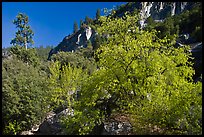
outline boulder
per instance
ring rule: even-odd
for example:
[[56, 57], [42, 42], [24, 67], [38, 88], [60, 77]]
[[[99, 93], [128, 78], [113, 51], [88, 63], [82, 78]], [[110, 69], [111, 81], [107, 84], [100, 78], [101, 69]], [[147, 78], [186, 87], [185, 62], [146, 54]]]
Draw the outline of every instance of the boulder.
[[104, 122], [104, 129], [105, 129], [102, 133], [102, 135], [131, 135], [133, 133], [132, 130], [132, 126], [130, 122], [129, 121], [128, 115], [125, 115], [117, 114], [110, 117], [110, 118], [105, 121]]
[[133, 134], [132, 130], [132, 126], [129, 121], [129, 119], [127, 115], [115, 114], [113, 115], [112, 115], [107, 119], [104, 121], [103, 121], [101, 125], [96, 125], [90, 134], [91, 135], [131, 135]]
[[21, 135], [34, 135], [34, 133], [30, 130], [28, 131], [24, 131], [19, 134]]
[[44, 121], [42, 122], [44, 123], [41, 123], [37, 132], [38, 135], [62, 135], [64, 134], [62, 130], [62, 125], [60, 123], [60, 118], [63, 116], [70, 115], [74, 116], [73, 115], [74, 112], [72, 108], [71, 110], [67, 108], [67, 109], [64, 110], [57, 114], [56, 114], [53, 112], [48, 113], [48, 114]]

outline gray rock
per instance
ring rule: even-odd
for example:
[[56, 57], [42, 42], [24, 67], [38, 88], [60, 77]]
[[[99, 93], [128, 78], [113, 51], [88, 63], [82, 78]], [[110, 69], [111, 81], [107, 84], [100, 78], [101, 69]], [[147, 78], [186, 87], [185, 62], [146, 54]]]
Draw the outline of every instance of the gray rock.
[[92, 43], [93, 42], [95, 35], [96, 32], [88, 26], [84, 26], [86, 27], [80, 29], [80, 30], [75, 33], [71, 34], [73, 35], [65, 36], [65, 37], [61, 43], [56, 47], [50, 51], [48, 56], [48, 60], [50, 60], [52, 55], [58, 53], [60, 51], [69, 52], [73, 52], [78, 49], [83, 47], [86, 48], [87, 46], [87, 42], [89, 39]]
[[129, 121], [127, 116], [120, 115], [116, 115], [116, 116], [113, 117], [115, 118], [111, 118], [105, 121], [104, 122], [104, 131], [101, 133], [104, 135], [128, 135], [132, 134], [132, 126], [130, 122]]
[[49, 112], [47, 116], [43, 122], [43, 123], [40, 124], [39, 129], [37, 132], [37, 134], [44, 135], [62, 135], [64, 134], [62, 130], [62, 125], [60, 123], [60, 119], [62, 116], [71, 115], [73, 116], [74, 115], [74, 111], [72, 110], [66, 109], [60, 112], [61, 113], [56, 114], [53, 112]]
[[21, 135], [34, 135], [34, 133], [30, 130], [28, 131], [24, 131], [19, 134]]

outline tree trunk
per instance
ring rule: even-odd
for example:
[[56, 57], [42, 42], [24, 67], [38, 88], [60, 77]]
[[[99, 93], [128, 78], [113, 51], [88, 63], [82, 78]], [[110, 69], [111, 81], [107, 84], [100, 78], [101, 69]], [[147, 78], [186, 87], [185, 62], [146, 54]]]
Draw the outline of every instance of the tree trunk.
[[27, 41], [25, 36], [24, 41], [24, 46], [27, 51]]

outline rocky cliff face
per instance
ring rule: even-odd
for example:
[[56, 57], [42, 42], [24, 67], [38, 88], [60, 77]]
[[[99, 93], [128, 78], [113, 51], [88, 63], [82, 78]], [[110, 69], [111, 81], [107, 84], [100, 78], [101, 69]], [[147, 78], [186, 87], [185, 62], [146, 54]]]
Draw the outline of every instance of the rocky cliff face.
[[172, 16], [176, 14], [180, 14], [182, 12], [187, 9], [190, 9], [194, 3], [190, 2], [141, 2], [141, 14], [142, 18], [146, 18], [150, 16], [151, 16], [155, 19], [164, 19], [169, 12], [171, 16]]
[[50, 59], [50, 57], [54, 54], [55, 54], [60, 51], [70, 52], [74, 52], [76, 49], [85, 47], [86, 49], [88, 40], [90, 40], [92, 42], [96, 34], [96, 32], [88, 26], [84, 26], [86, 27], [80, 29], [80, 30], [75, 33], [71, 35], [66, 36], [63, 40], [58, 46], [51, 50], [49, 54], [48, 59]]
[[141, 2], [139, 8], [141, 9], [140, 12], [141, 19], [140, 21], [141, 27], [144, 27], [145, 25], [145, 23], [144, 23], [147, 18], [151, 16], [154, 20], [162, 21], [163, 20], [168, 16], [171, 15], [171, 16], [179, 14], [186, 10], [188, 10], [192, 8], [195, 3], [196, 2]]
[[[123, 16], [125, 12], [130, 11], [128, 12], [132, 12], [136, 9], [139, 9], [141, 18], [140, 21], [141, 28], [145, 27], [145, 22], [147, 18], [151, 16], [154, 20], [158, 21], [162, 21], [163, 20], [169, 15], [173, 16], [174, 15], [179, 14], [184, 11], [187, 10], [191, 9], [195, 3], [196, 2], [129, 2], [124, 6], [116, 11], [116, 15], [115, 16], [119, 17]], [[92, 43], [93, 42], [96, 32], [88, 26], [86, 26], [73, 34], [65, 37], [61, 43], [56, 47], [50, 51], [48, 58], [49, 59], [54, 54], [55, 54], [60, 51], [74, 52], [77, 48], [87, 47], [87, 42], [89, 39]]]

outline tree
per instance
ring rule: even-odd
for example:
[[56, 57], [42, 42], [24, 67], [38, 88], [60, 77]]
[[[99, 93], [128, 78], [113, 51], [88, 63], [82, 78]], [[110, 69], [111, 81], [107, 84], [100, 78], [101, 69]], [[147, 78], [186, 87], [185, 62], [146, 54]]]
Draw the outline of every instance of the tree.
[[178, 37], [179, 35], [179, 30], [180, 32], [179, 25], [176, 25], [175, 28], [175, 33]]
[[22, 13], [20, 13], [15, 17], [18, 19], [13, 20], [13, 24], [15, 24], [18, 29], [18, 31], [17, 31], [14, 39], [12, 39], [11, 44], [15, 45], [14, 46], [18, 45], [26, 47], [24, 48], [27, 49], [28, 44], [32, 44], [34, 43], [33, 39], [32, 39], [34, 35], [33, 31], [32, 31], [30, 26], [28, 25], [29, 19], [27, 15]]
[[73, 33], [76, 33], [78, 30], [78, 25], [76, 21], [74, 23], [74, 29]]
[[[190, 56], [188, 51], [191, 47], [174, 48], [175, 41], [168, 40], [167, 38], [157, 38], [155, 30], [149, 31], [140, 30], [135, 24], [138, 20], [138, 16], [130, 16], [126, 14], [123, 18], [100, 17], [102, 24], [101, 26], [97, 26], [97, 32], [101, 35], [107, 32], [110, 36], [100, 46], [96, 52], [96, 56], [99, 58], [98, 65], [98, 70], [94, 72], [91, 76], [81, 84], [80, 99], [74, 103], [75, 113], [74, 117], [69, 117], [64, 121], [68, 130], [74, 127], [75, 131], [78, 131], [77, 134], [89, 134], [95, 125], [100, 124], [105, 118], [113, 113], [129, 113], [132, 124], [133, 124], [133, 128], [136, 133], [142, 131], [146, 125], [156, 125], [161, 128], [171, 131], [170, 134], [178, 133], [175, 129], [179, 130], [179, 134], [202, 134], [202, 125], [200, 121], [202, 121], [202, 82], [193, 83], [192, 77], [194, 72], [192, 65], [188, 60]], [[131, 28], [132, 31], [127, 31]], [[148, 133], [147, 131], [143, 133]]]
[[100, 44], [102, 41], [100, 36], [98, 35], [96, 35], [93, 42], [93, 50], [95, 50], [99, 48]]
[[84, 20], [80, 19], [80, 28], [84, 27], [83, 26], [83, 21]]
[[97, 9], [96, 15], [96, 19], [97, 21], [100, 17], [100, 9]]
[[83, 55], [85, 58], [92, 58], [93, 56], [93, 48], [92, 44], [90, 40], [88, 40], [87, 43], [87, 47], [85, 48], [80, 49], [80, 51]]
[[28, 65], [14, 56], [12, 56], [12, 59], [7, 59], [3, 60], [2, 69], [2, 114], [3, 126], [2, 124], [3, 134], [14, 135], [26, 130], [30, 129], [34, 124], [38, 124], [42, 122], [43, 118], [48, 111], [51, 111], [48, 107], [49, 103], [49, 97], [50, 95], [47, 86], [47, 74], [43, 71], [33, 67], [32, 65]]
[[48, 57], [48, 55], [50, 51], [53, 47], [54, 46], [49, 46], [43, 47], [43, 45], [39, 46], [41, 47], [36, 48], [36, 51], [38, 56], [40, 60], [46, 62]]
[[49, 88], [52, 94], [53, 95], [50, 95], [52, 103], [52, 109], [53, 107], [55, 111], [58, 109], [64, 109], [69, 108], [71, 109], [73, 105], [72, 105], [76, 99], [74, 95], [76, 95], [78, 90], [80, 90], [80, 86], [82, 81], [85, 77], [86, 73], [84, 72], [83, 71], [81, 67], [71, 66], [68, 62], [67, 66], [66, 64], [62, 64], [58, 61], [54, 62], [52, 62], [49, 68], [50, 72], [50, 76], [48, 80], [49, 84]]
[[[101, 87], [97, 85], [102, 90], [107, 90], [111, 96], [115, 95], [117, 99], [115, 103], [118, 105], [121, 110], [125, 110], [129, 113], [133, 112], [135, 123], [138, 123], [138, 118], [145, 125], [149, 124], [158, 125], [161, 127], [171, 129], [177, 128], [185, 131], [188, 133], [200, 134], [202, 125], [198, 125], [198, 120], [201, 119], [201, 108], [202, 104], [200, 95], [201, 91], [202, 83], [193, 83], [192, 77], [194, 73], [191, 62], [188, 61], [190, 54], [186, 51], [191, 47], [187, 47], [176, 49], [172, 45], [176, 42], [165, 38], [161, 39], [157, 38], [155, 30], [149, 31], [139, 31], [137, 27], [133, 24], [138, 20], [133, 16], [127, 16], [123, 19], [111, 19], [107, 17], [102, 18], [103, 22], [102, 26], [97, 28], [97, 32], [102, 35], [105, 32], [111, 35], [110, 36], [107, 41], [101, 45], [98, 51], [99, 62], [103, 76], [106, 76], [105, 81], [100, 78], [102, 84]], [[178, 123], [178, 119], [184, 123], [185, 123], [183, 127]], [[132, 28], [135, 32], [128, 33], [128, 28]], [[186, 115], [188, 115], [188, 120], [185, 121]], [[105, 82], [108, 82], [107, 87], [106, 86]], [[193, 115], [189, 113], [190, 110], [193, 114]], [[191, 110], [193, 106], [195, 110]]]
[[90, 53], [91, 51], [89, 49], [83, 48], [84, 49], [76, 50], [78, 51], [71, 53], [73, 52], [58, 52], [58, 53], [53, 55], [51, 58], [51, 60], [55, 61], [59, 61], [61, 65], [68, 65], [68, 64], [72, 66], [70, 67], [76, 67], [78, 68], [80, 67], [84, 70], [82, 71], [87, 71], [88, 73], [92, 73], [96, 68], [96, 63], [95, 65], [94, 59], [87, 59], [87, 55], [85, 53], [87, 52], [89, 53], [88, 56]]
[[9, 51], [14, 55], [20, 60], [24, 62], [25, 63], [30, 64], [28, 65], [33, 65], [35, 67], [39, 65], [40, 61], [38, 57], [36, 49], [34, 48], [25, 49], [25, 48], [18, 45], [14, 46], [12, 46]]
[[87, 16], [86, 15], [85, 20], [86, 25], [89, 25], [93, 23], [93, 20]]

